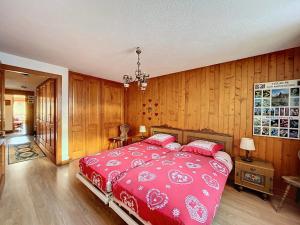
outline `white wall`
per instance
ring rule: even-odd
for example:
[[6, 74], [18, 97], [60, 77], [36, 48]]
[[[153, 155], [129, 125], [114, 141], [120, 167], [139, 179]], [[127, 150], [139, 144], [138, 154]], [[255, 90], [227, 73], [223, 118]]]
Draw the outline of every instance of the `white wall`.
[[39, 71], [51, 73], [61, 75], [62, 77], [62, 160], [68, 160], [69, 156], [68, 155], [68, 69], [63, 67], [42, 62], [14, 55], [5, 53], [4, 52], [0, 52], [0, 59], [1, 63], [25, 68]]
[[12, 131], [13, 129], [13, 124], [12, 126], [13, 120], [13, 95], [10, 95], [6, 94], [5, 96], [5, 100], [10, 100], [10, 103], [12, 104], [8, 105], [4, 104], [4, 115], [5, 125], [4, 130], [7, 131]]

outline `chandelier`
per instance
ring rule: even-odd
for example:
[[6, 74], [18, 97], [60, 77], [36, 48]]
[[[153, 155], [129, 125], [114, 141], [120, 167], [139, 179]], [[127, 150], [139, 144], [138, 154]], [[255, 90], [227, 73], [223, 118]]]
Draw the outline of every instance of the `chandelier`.
[[145, 91], [147, 86], [147, 79], [149, 78], [149, 74], [145, 74], [147, 73], [141, 71], [140, 64], [141, 66], [140, 59], [140, 55], [142, 51], [139, 46], [136, 49], [136, 53], [138, 57], [137, 65], [137, 69], [135, 72], [135, 79], [132, 78], [132, 76], [126, 75], [123, 76], [123, 79], [124, 87], [127, 88], [130, 86], [130, 83], [137, 81], [137, 83], [141, 91]]

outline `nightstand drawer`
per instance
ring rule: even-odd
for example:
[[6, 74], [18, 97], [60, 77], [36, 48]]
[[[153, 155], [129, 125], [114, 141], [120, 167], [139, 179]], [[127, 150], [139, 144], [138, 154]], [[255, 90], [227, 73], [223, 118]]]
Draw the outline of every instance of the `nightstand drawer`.
[[268, 176], [272, 176], [274, 172], [273, 170], [265, 168], [263, 168], [250, 164], [252, 163], [245, 164], [237, 162], [236, 165], [239, 169], [244, 171], [248, 171], [252, 173], [259, 174], [267, 175]]

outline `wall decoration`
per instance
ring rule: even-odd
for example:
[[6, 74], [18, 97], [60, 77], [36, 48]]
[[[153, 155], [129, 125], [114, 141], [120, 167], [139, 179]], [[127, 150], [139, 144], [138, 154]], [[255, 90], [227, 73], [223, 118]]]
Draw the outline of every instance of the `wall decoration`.
[[143, 110], [142, 115], [146, 115], [147, 113], [147, 118], [149, 121], [153, 119], [152, 118], [153, 116], [157, 117], [159, 115], [158, 110], [158, 103], [154, 103], [154, 106], [156, 107], [153, 107], [152, 99], [148, 99], [147, 103], [143, 103], [142, 106], [143, 106]]
[[300, 107], [299, 100], [300, 96], [299, 92], [300, 88], [300, 80], [288, 80], [286, 81], [282, 81], [263, 83], [258, 83], [254, 84], [254, 99], [253, 122], [253, 135], [276, 137], [281, 138], [300, 139], [300, 133], [299, 122], [300, 118], [299, 111]]

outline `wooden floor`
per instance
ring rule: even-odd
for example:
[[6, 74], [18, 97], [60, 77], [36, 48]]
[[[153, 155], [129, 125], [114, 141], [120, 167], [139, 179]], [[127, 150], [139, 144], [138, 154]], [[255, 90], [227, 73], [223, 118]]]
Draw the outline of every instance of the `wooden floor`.
[[[59, 225], [63, 224], [74, 225], [83, 225], [112, 224], [117, 225], [125, 224], [119, 216], [106, 206], [82, 184], [75, 178], [75, 174], [78, 170], [78, 161], [74, 161], [68, 165], [57, 167], [46, 158], [42, 158], [14, 164], [6, 166], [6, 175], [4, 187], [1, 191], [0, 202], [0, 225]], [[273, 224], [280, 224], [285, 225], [300, 224], [300, 209], [290, 204], [286, 204], [280, 213], [276, 213], [273, 209], [269, 201], [264, 201], [255, 195], [244, 192], [239, 192], [231, 187], [227, 186], [224, 192], [220, 208], [215, 219], [214, 224], [231, 225], [256, 224], [254, 225]]]

